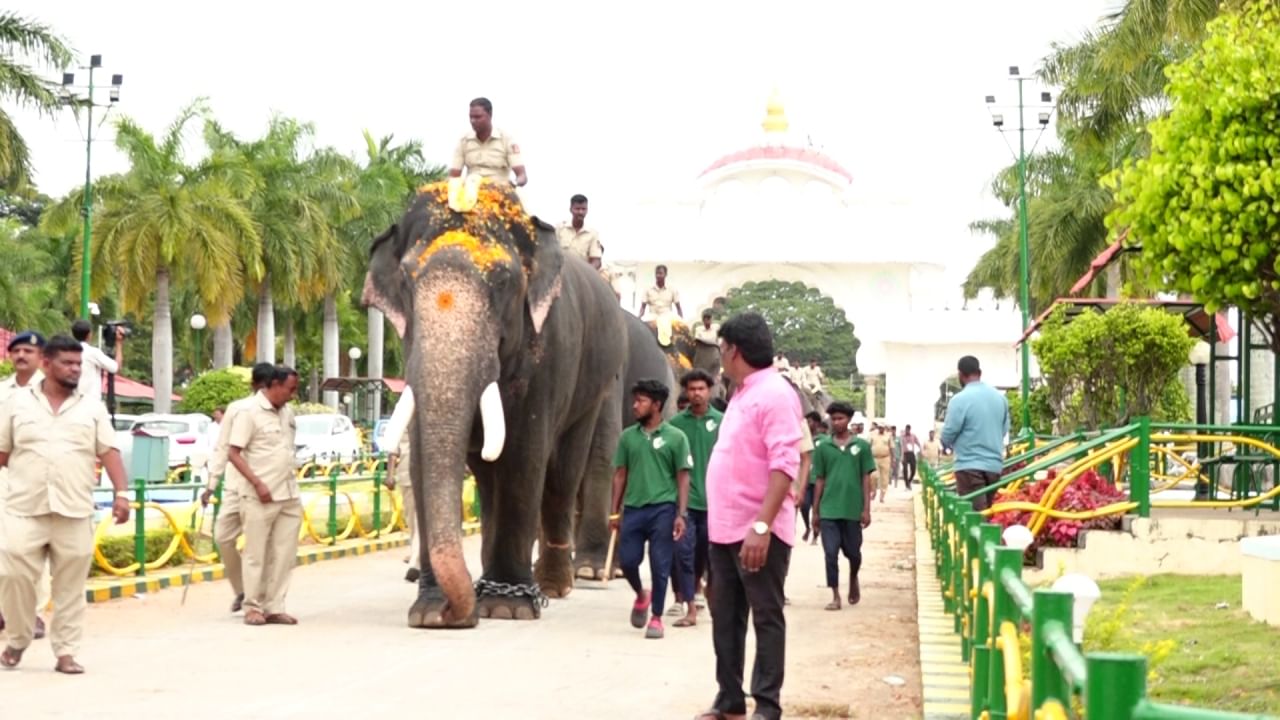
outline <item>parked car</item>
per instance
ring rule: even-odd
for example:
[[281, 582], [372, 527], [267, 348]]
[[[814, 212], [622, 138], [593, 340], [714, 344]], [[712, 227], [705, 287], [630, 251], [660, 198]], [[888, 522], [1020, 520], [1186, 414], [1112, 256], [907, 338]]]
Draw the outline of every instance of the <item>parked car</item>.
[[361, 449], [359, 434], [351, 420], [343, 414], [328, 414], [304, 415], [296, 417], [295, 449], [295, 465], [300, 465], [313, 460], [325, 462], [332, 461], [350, 462], [360, 455]]
[[167, 433], [169, 438], [169, 467], [175, 467], [190, 463], [194, 473], [202, 477], [212, 449], [210, 435], [211, 418], [203, 414], [152, 414], [139, 416], [129, 432], [133, 433], [140, 429]]

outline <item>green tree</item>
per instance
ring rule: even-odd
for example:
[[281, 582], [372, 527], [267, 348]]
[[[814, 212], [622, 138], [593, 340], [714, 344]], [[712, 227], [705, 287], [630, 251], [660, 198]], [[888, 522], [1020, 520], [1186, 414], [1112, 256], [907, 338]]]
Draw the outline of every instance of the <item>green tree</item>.
[[1280, 124], [1276, 98], [1280, 95], [1280, 12], [1270, 3], [1257, 3], [1239, 13], [1228, 13], [1210, 23], [1209, 35], [1194, 55], [1170, 67], [1168, 91], [1172, 106], [1168, 114], [1150, 124], [1152, 151], [1149, 157], [1128, 163], [1111, 181], [1118, 182], [1118, 209], [1108, 218], [1115, 232], [1126, 230], [1131, 241], [1142, 245], [1141, 268], [1149, 284], [1192, 295], [1210, 311], [1236, 305], [1255, 320], [1274, 350], [1280, 351]]
[[250, 384], [242, 372], [227, 368], [202, 373], [192, 381], [183, 397], [181, 408], [183, 412], [211, 414], [214, 410], [226, 407], [230, 402], [247, 396], [250, 392]]
[[[43, 113], [50, 114], [59, 106], [58, 85], [41, 77], [25, 60], [32, 60], [41, 65], [62, 69], [71, 64], [72, 52], [65, 42], [48, 26], [8, 11], [0, 13], [0, 97], [24, 107], [34, 108]], [[8, 112], [0, 109], [0, 182], [8, 191], [25, 191], [30, 182], [32, 169], [29, 149]]]
[[1060, 431], [1082, 427], [1093, 429], [1121, 424], [1133, 417], [1146, 415], [1158, 420], [1179, 420], [1184, 418], [1162, 416], [1170, 406], [1166, 400], [1169, 384], [1178, 382], [1177, 373], [1186, 363], [1193, 342], [1181, 317], [1159, 309], [1123, 303], [1105, 312], [1084, 313], [1068, 323], [1063, 312], [1054, 313], [1041, 329], [1040, 336], [1031, 343], [1044, 378], [1046, 399], [1059, 423]]
[[793, 363], [806, 363], [816, 357], [830, 381], [857, 373], [856, 352], [860, 344], [854, 333], [854, 327], [843, 310], [835, 305], [833, 300], [816, 289], [802, 283], [771, 280], [760, 282], [749, 282], [730, 291], [719, 311], [722, 318], [744, 311], [759, 312], [768, 323], [773, 335], [775, 349], [786, 354]]

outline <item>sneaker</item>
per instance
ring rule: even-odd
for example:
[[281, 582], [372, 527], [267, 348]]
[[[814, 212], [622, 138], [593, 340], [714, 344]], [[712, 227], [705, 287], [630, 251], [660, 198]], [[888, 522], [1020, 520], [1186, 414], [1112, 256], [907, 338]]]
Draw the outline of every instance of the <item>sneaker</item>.
[[641, 598], [637, 599], [633, 605], [630, 616], [630, 621], [632, 626], [637, 629], [644, 628], [646, 620], [649, 614], [650, 600], [650, 593], [646, 591]]
[[645, 630], [645, 639], [662, 639], [664, 636], [664, 627], [661, 618], [657, 616], [653, 616], [650, 620]]
[[683, 616], [686, 611], [684, 602], [675, 602], [667, 612], [667, 615], [674, 616]]

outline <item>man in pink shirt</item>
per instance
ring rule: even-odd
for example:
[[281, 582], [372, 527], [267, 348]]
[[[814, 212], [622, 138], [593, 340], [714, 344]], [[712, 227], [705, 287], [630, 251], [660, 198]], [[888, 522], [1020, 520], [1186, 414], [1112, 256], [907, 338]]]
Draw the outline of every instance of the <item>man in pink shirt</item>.
[[746, 698], [742, 688], [748, 614], [754, 622], [757, 649], [751, 684], [756, 719], [776, 720], [782, 717], [780, 694], [784, 675], [786, 635], [784, 585], [795, 535], [795, 504], [790, 489], [799, 469], [802, 416], [798, 398], [792, 386], [771, 366], [774, 352], [769, 326], [758, 313], [743, 313], [726, 320], [719, 332], [723, 371], [737, 388], [722, 420], [719, 437], [709, 462], [706, 482], [708, 517], [710, 587], [707, 598], [712, 616], [718, 690], [712, 709], [698, 716], [699, 720], [746, 718]]

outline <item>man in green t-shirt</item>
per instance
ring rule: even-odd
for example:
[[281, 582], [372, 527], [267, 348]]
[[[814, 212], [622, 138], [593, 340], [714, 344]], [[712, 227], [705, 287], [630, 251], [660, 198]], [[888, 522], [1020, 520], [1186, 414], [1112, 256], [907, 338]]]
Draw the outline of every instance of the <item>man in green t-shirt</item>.
[[676, 548], [676, 572], [675, 581], [677, 600], [686, 604], [686, 616], [673, 623], [677, 627], [690, 627], [696, 624], [696, 596], [701, 593], [707, 566], [708, 543], [705, 480], [710, 456], [717, 439], [723, 414], [710, 406], [710, 395], [713, 379], [706, 371], [695, 368], [681, 377], [682, 396], [688, 398], [688, 406], [670, 420], [670, 424], [682, 431], [688, 439], [693, 465], [690, 474], [687, 529], [685, 535]]
[[833, 601], [826, 606], [827, 610], [841, 610], [838, 557], [842, 551], [850, 565], [849, 605], [855, 605], [861, 600], [858, 574], [861, 564], [862, 530], [870, 525], [870, 500], [873, 491], [872, 476], [877, 470], [869, 443], [857, 436], [862, 427], [849, 424], [855, 413], [850, 404], [836, 401], [827, 408], [833, 432], [829, 441], [816, 449], [814, 464], [816, 471], [814, 522], [820, 529], [825, 556], [827, 583], [833, 592]]
[[[662, 419], [662, 409], [669, 396], [669, 388], [659, 380], [642, 379], [632, 388], [633, 414], [638, 422], [622, 432], [615, 455], [610, 530], [620, 530], [619, 563], [626, 579], [636, 594], [630, 618], [633, 627], [646, 629], [645, 638], [658, 639], [664, 636], [662, 616], [674, 553], [674, 543], [685, 535], [690, 486], [690, 469], [693, 465], [688, 439], [682, 431]], [[644, 591], [638, 568], [644, 558], [647, 542], [653, 592]]]
[[806, 528], [801, 541], [808, 541], [812, 544], [816, 544], [820, 533], [817, 527], [811, 527], [811, 512], [813, 507], [815, 486], [817, 475], [816, 454], [819, 446], [830, 441], [830, 437], [827, 431], [827, 427], [820, 414], [816, 411], [811, 411], [805, 415], [813, 439], [815, 460], [810, 466], [810, 471], [802, 501], [799, 506], [800, 516]]

